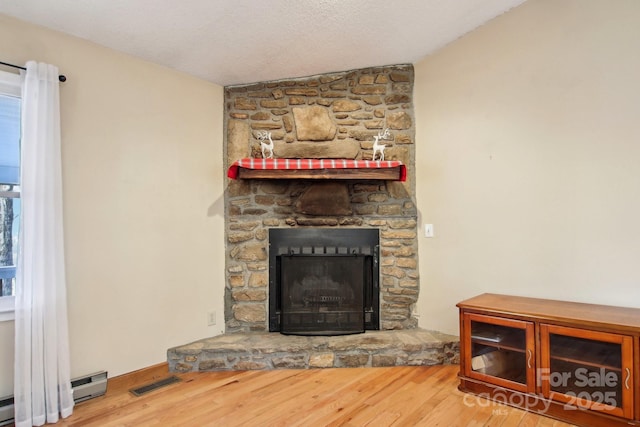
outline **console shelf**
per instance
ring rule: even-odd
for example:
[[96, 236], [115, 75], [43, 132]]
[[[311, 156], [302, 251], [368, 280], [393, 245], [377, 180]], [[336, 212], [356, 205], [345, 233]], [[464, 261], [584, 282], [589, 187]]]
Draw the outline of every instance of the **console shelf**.
[[484, 294], [459, 303], [460, 315], [460, 390], [472, 393], [578, 425], [590, 426], [640, 426], [640, 394], [636, 390], [640, 384], [640, 309], [618, 307], [492, 294]]

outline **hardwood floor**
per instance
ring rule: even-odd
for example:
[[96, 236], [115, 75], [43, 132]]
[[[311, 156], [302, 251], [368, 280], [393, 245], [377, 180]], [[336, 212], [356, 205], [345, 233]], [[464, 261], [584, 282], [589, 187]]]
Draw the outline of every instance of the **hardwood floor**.
[[371, 368], [216, 372], [178, 374], [182, 381], [153, 391], [139, 397], [134, 396], [128, 389], [168, 376], [166, 365], [160, 365], [153, 371], [144, 371], [138, 376], [127, 376], [111, 379], [106, 395], [76, 405], [73, 415], [57, 424], [63, 426], [341, 426], [493, 426], [497, 427], [570, 426], [561, 422], [465, 394], [457, 390], [457, 366]]

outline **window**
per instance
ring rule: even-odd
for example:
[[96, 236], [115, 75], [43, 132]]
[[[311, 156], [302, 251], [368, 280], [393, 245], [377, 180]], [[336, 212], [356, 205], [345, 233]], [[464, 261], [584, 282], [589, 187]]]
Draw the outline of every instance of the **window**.
[[18, 233], [20, 221], [20, 141], [21, 83], [19, 75], [0, 71], [0, 320], [8, 320], [13, 318], [15, 289], [16, 283], [16, 267], [18, 243]]

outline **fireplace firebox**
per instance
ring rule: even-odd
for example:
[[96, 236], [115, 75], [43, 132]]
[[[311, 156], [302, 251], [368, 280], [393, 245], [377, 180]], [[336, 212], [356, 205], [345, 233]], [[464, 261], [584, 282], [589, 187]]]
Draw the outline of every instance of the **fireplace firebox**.
[[269, 236], [269, 330], [286, 334], [309, 335], [337, 335], [350, 334], [379, 329], [379, 231], [375, 229], [270, 229]]

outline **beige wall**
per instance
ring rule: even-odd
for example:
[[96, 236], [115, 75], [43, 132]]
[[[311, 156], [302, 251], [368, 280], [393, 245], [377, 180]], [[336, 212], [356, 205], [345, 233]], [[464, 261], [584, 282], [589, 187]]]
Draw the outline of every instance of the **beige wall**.
[[[223, 189], [226, 182], [222, 168], [222, 133], [223, 88], [80, 40], [34, 26], [0, 15], [1, 61], [22, 64], [31, 59], [56, 64], [69, 80], [61, 86], [65, 235], [72, 374], [78, 376], [105, 369], [113, 376], [165, 361], [167, 348], [220, 333], [223, 327], [224, 251]], [[13, 322], [0, 322], [0, 396], [12, 393], [12, 356]], [[217, 326], [207, 326], [207, 311], [217, 310]]]
[[421, 293], [418, 307], [421, 327], [456, 333], [458, 327], [455, 303], [479, 293], [492, 292], [640, 307], [640, 95], [640, 25], [640, 3], [636, 0], [530, 0], [416, 64], [417, 159], [418, 203], [421, 224], [434, 223], [435, 238], [420, 238]]

